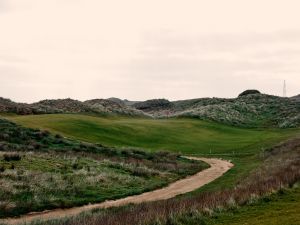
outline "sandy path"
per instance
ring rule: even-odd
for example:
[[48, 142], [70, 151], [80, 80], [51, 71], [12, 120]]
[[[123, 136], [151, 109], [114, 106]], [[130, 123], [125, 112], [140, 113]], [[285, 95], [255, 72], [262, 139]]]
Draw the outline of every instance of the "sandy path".
[[216, 179], [221, 176], [233, 166], [233, 164], [227, 161], [221, 160], [220, 159], [191, 157], [186, 157], [195, 160], [200, 160], [210, 164], [211, 167], [200, 172], [194, 175], [180, 180], [175, 182], [164, 188], [148, 192], [138, 195], [130, 196], [122, 199], [106, 201], [105, 202], [67, 209], [58, 209], [47, 211], [35, 213], [27, 214], [18, 218], [11, 218], [3, 220], [0, 219], [0, 223], [12, 224], [16, 224], [24, 222], [29, 222], [37, 219], [44, 220], [76, 215], [82, 212], [93, 209], [100, 208], [106, 208], [111, 207], [122, 206], [131, 203], [138, 204], [138, 203], [154, 201], [163, 200], [171, 198], [184, 193], [190, 192]]

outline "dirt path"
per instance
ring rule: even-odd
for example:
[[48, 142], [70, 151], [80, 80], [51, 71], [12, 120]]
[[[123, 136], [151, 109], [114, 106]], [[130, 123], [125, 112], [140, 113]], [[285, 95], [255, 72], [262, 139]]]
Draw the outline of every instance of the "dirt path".
[[210, 164], [211, 167], [200, 172], [194, 175], [175, 182], [164, 188], [144, 193], [139, 195], [131, 196], [122, 199], [106, 201], [105, 202], [67, 209], [58, 209], [47, 211], [35, 213], [27, 214], [18, 218], [11, 218], [3, 220], [0, 219], [0, 223], [11, 224], [18, 224], [24, 222], [30, 222], [37, 219], [44, 220], [59, 218], [76, 215], [82, 212], [93, 209], [100, 208], [106, 208], [111, 207], [122, 206], [131, 203], [138, 204], [138, 203], [154, 201], [163, 200], [171, 198], [184, 193], [190, 192], [216, 179], [221, 176], [234, 165], [230, 162], [218, 159], [201, 158], [195, 157], [186, 157], [195, 160], [200, 160]]

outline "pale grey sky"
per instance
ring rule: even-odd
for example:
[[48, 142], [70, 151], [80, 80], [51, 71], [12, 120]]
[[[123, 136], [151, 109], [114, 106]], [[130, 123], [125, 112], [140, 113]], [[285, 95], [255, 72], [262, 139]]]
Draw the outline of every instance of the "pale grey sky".
[[108, 0], [0, 0], [0, 96], [10, 98], [17, 101], [31, 102], [47, 98], [64, 98], [69, 97], [82, 100], [93, 98], [117, 97], [138, 100], [156, 98], [181, 99], [203, 97], [234, 97], [246, 88], [256, 88], [265, 93], [282, 95], [283, 80], [287, 80], [289, 96], [300, 94], [300, 1], [296, 0], [185, 0]]

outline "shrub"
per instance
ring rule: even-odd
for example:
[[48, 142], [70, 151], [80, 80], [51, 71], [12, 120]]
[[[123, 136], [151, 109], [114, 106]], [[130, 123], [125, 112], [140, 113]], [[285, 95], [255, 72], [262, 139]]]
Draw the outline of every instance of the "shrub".
[[60, 134], [56, 134], [55, 137], [55, 138], [60, 139], [62, 139], [62, 136]]
[[81, 164], [80, 166], [78, 163], [74, 163], [73, 162], [72, 167], [74, 170], [78, 170], [83, 168]]
[[4, 151], [7, 150], [7, 144], [3, 143], [0, 143], [0, 151]]
[[8, 154], [4, 154], [4, 156], [3, 156], [5, 161], [20, 161], [21, 160], [21, 156], [19, 154], [15, 153], [12, 153]]
[[247, 95], [255, 94], [259, 94], [261, 93], [257, 90], [256, 90], [248, 89], [250, 90], [246, 90], [241, 93], [240, 93], [238, 97], [244, 96]]

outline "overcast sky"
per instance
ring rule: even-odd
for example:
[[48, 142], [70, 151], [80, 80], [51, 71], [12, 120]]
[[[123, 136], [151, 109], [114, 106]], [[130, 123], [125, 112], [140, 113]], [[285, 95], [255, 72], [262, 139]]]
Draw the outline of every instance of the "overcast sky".
[[82, 100], [93, 98], [117, 97], [138, 100], [157, 98], [180, 99], [203, 97], [234, 97], [247, 88], [258, 89], [265, 93], [277, 95], [282, 95], [283, 81], [287, 80], [288, 96], [300, 94], [300, 0], [293, 0], [185, 0], [48, 0], [0, 0], [0, 96], [23, 102], [31, 102], [47, 98], [64, 98], [69, 97]]

